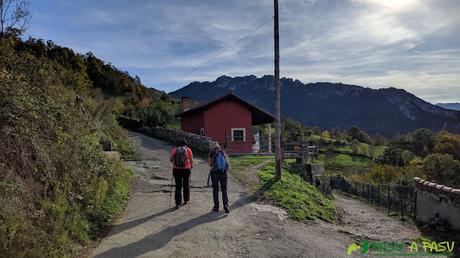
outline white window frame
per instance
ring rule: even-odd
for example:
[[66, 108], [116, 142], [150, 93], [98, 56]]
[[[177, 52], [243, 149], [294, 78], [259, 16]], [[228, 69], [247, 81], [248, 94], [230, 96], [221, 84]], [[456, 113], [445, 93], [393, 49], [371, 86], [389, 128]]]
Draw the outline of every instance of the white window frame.
[[[231, 138], [232, 142], [245, 142], [246, 140], [246, 128], [231, 128]], [[243, 131], [243, 141], [235, 141], [234, 138], [234, 131]]]

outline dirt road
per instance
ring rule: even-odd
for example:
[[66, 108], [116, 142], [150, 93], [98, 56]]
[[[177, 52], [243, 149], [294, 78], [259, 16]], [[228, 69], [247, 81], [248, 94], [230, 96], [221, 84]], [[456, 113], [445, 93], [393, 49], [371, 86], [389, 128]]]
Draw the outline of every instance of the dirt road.
[[137, 133], [130, 133], [130, 137], [135, 143], [141, 157], [141, 161], [126, 163], [136, 170], [127, 207], [108, 235], [91, 254], [92, 257], [348, 257], [345, 250], [349, 244], [356, 241], [354, 233], [340, 228], [330, 227], [331, 224], [314, 222], [305, 223], [289, 220], [283, 210], [269, 205], [258, 204], [233, 178], [229, 177], [229, 197], [231, 205], [231, 212], [228, 216], [222, 212], [211, 212], [212, 204], [212, 189], [206, 186], [208, 167], [205, 160], [197, 158], [192, 174], [192, 188], [190, 204], [177, 210], [169, 206], [171, 171], [169, 160], [169, 150], [173, 147], [163, 142]]

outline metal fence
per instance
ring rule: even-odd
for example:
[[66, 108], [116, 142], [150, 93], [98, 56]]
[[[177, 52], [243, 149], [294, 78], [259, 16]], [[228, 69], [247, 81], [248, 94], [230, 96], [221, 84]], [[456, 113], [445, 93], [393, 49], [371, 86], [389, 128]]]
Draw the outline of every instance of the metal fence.
[[[400, 215], [402, 219], [411, 218], [415, 218], [416, 214], [416, 195], [415, 186], [411, 185], [397, 184], [376, 184], [366, 183], [349, 180], [342, 176], [321, 176], [321, 181], [332, 189], [336, 189], [349, 194], [360, 197], [365, 200], [374, 205], [379, 206], [387, 210], [388, 214], [395, 213]], [[326, 189], [325, 184], [321, 188]]]

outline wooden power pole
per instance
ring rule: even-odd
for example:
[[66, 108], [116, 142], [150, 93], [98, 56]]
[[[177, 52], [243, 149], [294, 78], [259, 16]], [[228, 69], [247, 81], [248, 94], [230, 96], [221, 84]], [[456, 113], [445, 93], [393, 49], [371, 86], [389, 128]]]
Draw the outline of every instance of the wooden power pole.
[[281, 127], [280, 102], [280, 87], [279, 56], [279, 17], [278, 0], [274, 0], [274, 62], [274, 73], [275, 95], [275, 179], [281, 179], [282, 167]]

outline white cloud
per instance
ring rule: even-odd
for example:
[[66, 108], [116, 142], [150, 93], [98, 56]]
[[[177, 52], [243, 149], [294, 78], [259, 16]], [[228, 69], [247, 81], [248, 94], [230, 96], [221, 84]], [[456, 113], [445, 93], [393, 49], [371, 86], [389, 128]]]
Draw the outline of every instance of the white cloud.
[[[109, 1], [48, 1], [33, 2], [40, 12], [31, 29], [31, 35], [53, 39], [58, 43], [84, 51], [90, 50], [97, 55], [119, 67], [141, 76], [142, 81], [151, 86], [169, 91], [195, 80], [213, 80], [222, 74], [238, 76], [252, 74], [259, 76], [272, 73], [273, 55], [272, 22], [266, 25], [236, 46], [223, 52], [243, 35], [272, 16], [272, 1], [260, 0], [236, 0], [228, 1], [194, 0], [144, 1], [128, 2], [119, 0]], [[460, 99], [460, 93], [456, 88], [460, 82], [460, 2], [456, 0], [284, 0], [280, 2], [281, 28], [281, 76], [297, 78], [306, 82], [315, 81], [339, 81], [373, 87], [391, 86], [404, 88], [433, 102], [445, 100]], [[205, 66], [196, 69], [205, 62]]]

